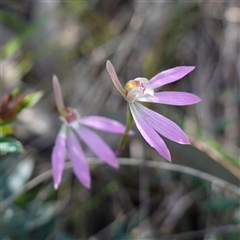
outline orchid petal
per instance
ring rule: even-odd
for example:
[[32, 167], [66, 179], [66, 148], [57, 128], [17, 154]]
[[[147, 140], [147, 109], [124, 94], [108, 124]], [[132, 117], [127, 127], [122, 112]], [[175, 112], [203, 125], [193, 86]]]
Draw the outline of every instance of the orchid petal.
[[73, 132], [71, 132], [69, 136], [67, 138], [67, 144], [69, 156], [72, 163], [74, 173], [80, 181], [86, 188], [90, 188], [91, 180], [90, 176], [90, 172], [88, 164], [85, 156], [77, 138]]
[[189, 140], [187, 136], [179, 126], [169, 119], [149, 109], [138, 103], [135, 103], [136, 108], [139, 113], [139, 117], [144, 118], [147, 123], [154, 129], [159, 133], [165, 137], [175, 142], [182, 144], [190, 144]]
[[53, 175], [54, 186], [55, 190], [57, 190], [61, 182], [63, 170], [64, 170], [65, 161], [66, 153], [66, 135], [64, 134], [63, 133], [61, 129], [56, 139], [54, 148], [53, 149], [51, 159], [52, 163]]
[[118, 168], [118, 162], [114, 153], [108, 145], [95, 133], [87, 128], [83, 127], [81, 127], [77, 132], [79, 136], [89, 147], [97, 156], [111, 166], [115, 168]]
[[[107, 132], [117, 133], [121, 134], [125, 132], [125, 126], [117, 121], [105, 117], [97, 116], [87, 116], [89, 117], [84, 117], [79, 120], [81, 124], [86, 126], [90, 127]], [[133, 135], [134, 133], [131, 129], [128, 134]]]
[[166, 92], [161, 92], [155, 93], [153, 97], [150, 96], [146, 96], [138, 98], [137, 101], [145, 102], [149, 102], [165, 104], [172, 105], [181, 106], [195, 104], [201, 101], [201, 99], [197, 96], [193, 94], [185, 92], [180, 92], [168, 91], [170, 92], [164, 91]]
[[108, 60], [106, 64], [106, 67], [109, 74], [115, 86], [118, 90], [124, 97], [125, 98], [124, 90], [120, 82], [113, 66], [111, 62]]
[[60, 114], [64, 108], [65, 108], [63, 99], [62, 94], [61, 87], [58, 79], [56, 75], [53, 75], [53, 87], [55, 96], [55, 100], [57, 108], [59, 112]]
[[195, 67], [191, 66], [179, 66], [181, 67], [177, 67], [166, 70], [159, 73], [149, 80], [149, 85], [154, 89], [162, 86], [176, 81], [182, 78], [189, 73], [194, 70]]
[[133, 117], [137, 127], [145, 140], [154, 148], [156, 149], [159, 154], [169, 161], [171, 161], [171, 156], [169, 151], [166, 145], [163, 140], [158, 134], [144, 118], [142, 113], [138, 110], [137, 104], [136, 102], [134, 103], [130, 103], [129, 106]]

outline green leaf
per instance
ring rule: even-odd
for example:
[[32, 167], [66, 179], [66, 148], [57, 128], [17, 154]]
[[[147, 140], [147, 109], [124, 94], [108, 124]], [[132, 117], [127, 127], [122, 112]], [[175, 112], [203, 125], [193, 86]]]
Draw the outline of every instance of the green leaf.
[[12, 55], [19, 50], [26, 41], [41, 29], [48, 20], [49, 19], [49, 15], [41, 18], [33, 24], [26, 24], [25, 29], [22, 29], [20, 34], [8, 41], [1, 49], [2, 53], [1, 58], [2, 59], [6, 58]]
[[17, 152], [23, 152], [24, 150], [22, 145], [19, 141], [14, 138], [10, 137], [3, 137], [5, 138], [0, 138], [0, 154], [3, 155], [10, 152], [12, 153]]
[[33, 107], [40, 99], [43, 95], [43, 92], [41, 91], [34, 93], [28, 95], [24, 97], [21, 103], [20, 108], [21, 109], [28, 107]]
[[11, 95], [13, 97], [15, 97], [20, 93], [20, 89], [18, 88], [16, 88], [12, 90]]
[[0, 138], [2, 138], [6, 136], [7, 135], [13, 134], [13, 129], [12, 125], [8, 124], [6, 125], [2, 125], [0, 124], [1, 125], [0, 128]]
[[2, 22], [15, 30], [19, 31], [21, 32], [28, 24], [28, 22], [21, 17], [18, 16], [18, 14], [15, 14], [11, 12], [2, 10], [1, 9], [0, 14], [2, 17]]

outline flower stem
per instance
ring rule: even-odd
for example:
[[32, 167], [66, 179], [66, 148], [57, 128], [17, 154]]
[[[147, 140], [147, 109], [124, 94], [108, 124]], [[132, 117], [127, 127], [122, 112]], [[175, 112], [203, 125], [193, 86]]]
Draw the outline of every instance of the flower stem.
[[121, 152], [122, 152], [126, 145], [128, 140], [129, 134], [128, 134], [131, 128], [133, 119], [131, 112], [129, 108], [129, 107], [128, 105], [127, 112], [127, 117], [126, 128], [123, 136], [122, 137], [122, 138], [116, 151], [116, 156], [119, 156]]

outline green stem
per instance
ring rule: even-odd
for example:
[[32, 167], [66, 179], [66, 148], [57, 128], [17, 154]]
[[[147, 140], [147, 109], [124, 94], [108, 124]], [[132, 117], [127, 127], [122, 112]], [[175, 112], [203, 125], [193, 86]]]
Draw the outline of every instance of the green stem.
[[123, 136], [122, 137], [122, 138], [116, 152], [116, 155], [119, 156], [119, 155], [125, 147], [127, 143], [129, 136], [129, 134], [128, 134], [131, 128], [133, 119], [131, 112], [129, 108], [129, 107], [128, 105], [127, 113], [127, 117], [126, 128]]

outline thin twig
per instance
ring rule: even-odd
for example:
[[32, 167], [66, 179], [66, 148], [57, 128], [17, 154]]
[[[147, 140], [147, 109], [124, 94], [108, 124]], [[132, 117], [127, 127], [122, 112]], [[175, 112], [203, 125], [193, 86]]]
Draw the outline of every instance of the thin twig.
[[227, 225], [223, 226], [215, 227], [208, 228], [195, 231], [192, 231], [178, 234], [174, 234], [166, 236], [161, 236], [161, 240], [177, 240], [182, 239], [186, 240], [190, 238], [192, 239], [192, 237], [201, 236], [205, 235], [207, 233], [215, 232], [219, 233], [220, 232], [224, 233], [227, 232], [240, 230], [240, 224], [235, 225], [233, 224], [231, 225]]
[[[134, 159], [124, 158], [118, 158], [120, 165], [124, 165], [137, 166], [143, 165], [150, 168], [160, 168], [166, 170], [179, 172], [194, 176], [213, 183], [223, 188], [226, 188], [231, 191], [240, 196], [240, 188], [226, 181], [214, 176], [204, 172], [188, 167], [166, 162], [161, 162], [145, 160]], [[35, 178], [31, 180], [21, 189], [8, 197], [0, 203], [0, 212], [4, 211], [8, 206], [10, 204], [22, 194], [27, 191], [33, 188], [39, 184], [52, 176], [52, 170], [48, 170]], [[104, 163], [99, 159], [95, 158], [88, 158], [89, 164], [100, 164]], [[69, 162], [65, 164], [65, 170], [71, 168], [71, 163]]]

